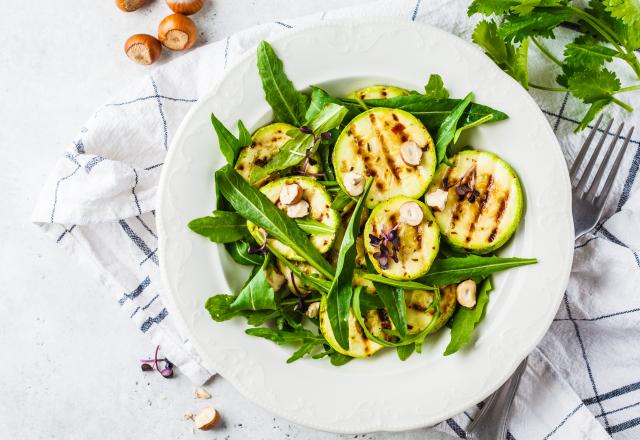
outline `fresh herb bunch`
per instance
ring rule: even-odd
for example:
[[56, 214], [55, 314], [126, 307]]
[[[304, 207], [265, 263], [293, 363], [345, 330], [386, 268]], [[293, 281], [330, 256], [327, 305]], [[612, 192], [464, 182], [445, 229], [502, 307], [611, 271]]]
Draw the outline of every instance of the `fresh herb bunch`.
[[[350, 361], [350, 340], [359, 336], [363, 344], [394, 348], [402, 361], [420, 350], [426, 337], [440, 328], [448, 320], [454, 330], [446, 354], [452, 354], [471, 341], [473, 331], [482, 317], [491, 287], [490, 278], [493, 273], [533, 263], [535, 259], [506, 258], [458, 253], [443, 247], [426, 274], [414, 280], [396, 280], [377, 273], [372, 261], [386, 269], [403, 251], [397, 225], [391, 225], [380, 234], [368, 236], [378, 252], [358, 261], [358, 239], [363, 237], [363, 222], [370, 213], [366, 208], [367, 194], [373, 190], [373, 177], [366, 179], [362, 193], [356, 197], [347, 194], [340, 185], [331, 158], [339, 135], [350, 121], [374, 107], [402, 110], [409, 113], [435, 134], [436, 163], [447, 162], [462, 131], [487, 123], [507, 119], [507, 114], [474, 102], [472, 93], [461, 99], [450, 98], [440, 75], [431, 75], [422, 93], [406, 91], [405, 95], [379, 99], [336, 98], [318, 87], [312, 87], [310, 95], [299, 92], [286, 75], [283, 64], [269, 44], [263, 41], [258, 48], [257, 63], [267, 101], [273, 109], [275, 125], [286, 131], [287, 140], [271, 153], [270, 158], [255, 154], [251, 173], [240, 175], [238, 165], [246, 162], [243, 156], [248, 150], [261, 152], [255, 133], [253, 138], [240, 120], [237, 137], [212, 114], [211, 121], [227, 164], [215, 172], [216, 210], [208, 216], [192, 220], [188, 225], [191, 230], [217, 243], [222, 243], [235, 262], [252, 268], [249, 278], [237, 294], [217, 294], [208, 299], [205, 306], [213, 320], [220, 322], [243, 316], [251, 327], [245, 331], [249, 335], [264, 338], [280, 345], [297, 346], [287, 363], [306, 357], [317, 359], [328, 357], [333, 365], [340, 366]], [[269, 180], [301, 179], [327, 194], [325, 211], [336, 211], [337, 225], [306, 216], [293, 219], [264, 192]], [[478, 283], [478, 303], [474, 309], [454, 311], [456, 302], [444, 304], [442, 292], [469, 278]], [[417, 311], [431, 318], [425, 328], [410, 330], [407, 296], [416, 291], [428, 294], [431, 301]], [[322, 254], [310, 239], [315, 236], [329, 236], [335, 238], [328, 256]], [[378, 329], [366, 324], [371, 314], [386, 318]], [[269, 142], [278, 140], [278, 132], [269, 132]], [[464, 199], [474, 204], [473, 195], [465, 194]], [[362, 289], [367, 285], [375, 290], [374, 294]], [[310, 172], [311, 166], [319, 168], [320, 172]], [[465, 181], [467, 173], [453, 187]]]
[[[469, 16], [480, 14], [492, 18], [479, 22], [474, 31], [472, 38], [475, 43], [481, 46], [497, 65], [527, 88], [532, 88], [554, 92], [568, 92], [589, 106], [576, 131], [583, 130], [608, 104], [615, 104], [630, 112], [634, 109], [622, 100], [621, 94], [640, 89], [640, 83], [623, 85], [615, 72], [607, 66], [616, 59], [625, 62], [640, 81], [640, 62], [636, 52], [640, 47], [640, 3], [636, 0], [590, 0], [587, 8], [580, 7], [577, 2], [566, 0], [473, 0], [468, 10]], [[528, 53], [531, 43], [552, 63], [558, 66], [557, 85], [536, 84], [529, 81], [528, 68]], [[544, 39], [554, 39], [557, 28], [571, 29], [576, 34], [574, 40], [564, 47], [563, 57], [554, 54], [545, 46]]]

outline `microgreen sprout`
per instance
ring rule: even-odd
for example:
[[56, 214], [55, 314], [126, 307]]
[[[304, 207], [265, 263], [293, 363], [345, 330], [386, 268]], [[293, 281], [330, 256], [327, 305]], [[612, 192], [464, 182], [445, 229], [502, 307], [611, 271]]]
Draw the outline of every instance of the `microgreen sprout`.
[[[164, 378], [169, 378], [173, 377], [174, 372], [173, 371], [174, 364], [166, 358], [158, 358], [158, 355], [160, 346], [158, 345], [155, 350], [154, 359], [145, 359], [141, 360], [141, 369], [143, 372], [147, 372], [155, 370], [159, 372]], [[159, 363], [163, 363], [162, 368]]]
[[380, 250], [372, 255], [375, 258], [382, 269], [387, 269], [389, 265], [389, 259], [392, 259], [396, 264], [399, 260], [397, 255], [400, 243], [400, 239], [397, 231], [400, 224], [397, 224], [388, 231], [383, 231], [379, 237], [369, 233], [370, 244], [374, 247], [376, 247]]
[[267, 232], [264, 230], [262, 230], [263, 236], [263, 244], [260, 246], [249, 246], [249, 247], [247, 251], [249, 254], [261, 254], [263, 255], [267, 253]]

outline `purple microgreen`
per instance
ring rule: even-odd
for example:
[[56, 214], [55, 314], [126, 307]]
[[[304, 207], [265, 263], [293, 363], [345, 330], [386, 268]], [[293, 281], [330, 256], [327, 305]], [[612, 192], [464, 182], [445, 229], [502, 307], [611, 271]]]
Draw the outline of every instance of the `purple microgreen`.
[[163, 377], [168, 379], [169, 378], [173, 377], [174, 371], [173, 373], [173, 368], [169, 367], [166, 367], [160, 371], [160, 373]]
[[400, 242], [398, 231], [399, 224], [397, 224], [387, 232], [382, 231], [379, 237], [372, 234], [369, 235], [370, 244], [374, 247], [376, 247], [380, 250], [372, 255], [375, 258], [382, 269], [388, 269], [389, 259], [390, 257], [396, 263], [399, 261], [398, 254]]
[[143, 363], [141, 366], [141, 370], [145, 372], [152, 371], [154, 369], [153, 366], [147, 363]]
[[455, 190], [457, 194], [460, 198], [465, 198], [470, 191], [471, 193], [471, 189], [468, 185], [464, 184], [461, 184], [455, 188]]
[[299, 131], [305, 134], [313, 134], [313, 132], [311, 128], [307, 126], [301, 126]]
[[320, 135], [320, 136], [323, 141], [330, 141], [332, 138], [332, 133], [330, 132], [325, 132]]
[[249, 246], [248, 250], [246, 251], [250, 254], [263, 254], [263, 255], [267, 253], [267, 232], [264, 230], [262, 230], [263, 236], [263, 244], [260, 246]]
[[[147, 372], [155, 370], [159, 372], [163, 377], [168, 378], [172, 377], [174, 373], [173, 370], [174, 364], [167, 359], [158, 357], [160, 346], [156, 346], [156, 347], [153, 359], [145, 359], [141, 360], [141, 369], [143, 372]], [[163, 362], [165, 364], [160, 368], [159, 362]]]

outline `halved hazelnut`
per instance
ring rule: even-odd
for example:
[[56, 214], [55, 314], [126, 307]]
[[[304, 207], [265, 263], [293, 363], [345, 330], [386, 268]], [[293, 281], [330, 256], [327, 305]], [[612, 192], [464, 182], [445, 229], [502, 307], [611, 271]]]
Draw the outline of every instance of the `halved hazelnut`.
[[173, 12], [185, 15], [191, 15], [197, 13], [203, 6], [205, 2], [204, 0], [166, 0], [167, 5]]
[[462, 282], [457, 286], [456, 291], [456, 297], [459, 304], [464, 307], [469, 308], [473, 308], [476, 304], [476, 284], [473, 280], [469, 279]]
[[301, 218], [307, 216], [309, 213], [309, 203], [305, 200], [301, 200], [295, 204], [288, 206], [286, 212], [288, 217], [293, 218]]
[[277, 292], [280, 290], [287, 280], [282, 274], [274, 269], [272, 269], [267, 271], [266, 275], [266, 279], [269, 284], [274, 291]]
[[195, 391], [195, 397], [198, 399], [210, 399], [211, 397], [210, 393], [205, 389], [203, 388], [197, 388]]
[[194, 420], [196, 427], [201, 430], [208, 430], [212, 428], [217, 424], [220, 419], [219, 413], [212, 407], [207, 407], [202, 410], [195, 415]]
[[355, 197], [363, 193], [365, 184], [365, 180], [363, 175], [355, 172], [346, 172], [343, 177], [343, 183], [348, 194]]
[[280, 202], [285, 205], [292, 205], [297, 203], [301, 200], [303, 193], [302, 188], [298, 184], [295, 183], [291, 184], [286, 184], [282, 186], [279, 197]]
[[143, 6], [146, 2], [146, 0], [116, 0], [115, 2], [118, 8], [126, 12], [131, 12], [136, 10]]
[[143, 34], [136, 34], [127, 39], [124, 48], [126, 55], [133, 61], [139, 64], [148, 65], [152, 64], [157, 61], [161, 53], [162, 47], [159, 41], [151, 35]]
[[169, 49], [179, 51], [191, 48], [196, 42], [198, 35], [197, 27], [193, 21], [184, 15], [178, 14], [173, 14], [164, 18], [159, 25], [158, 30], [158, 38], [163, 45]]
[[407, 165], [416, 166], [420, 164], [422, 160], [422, 156], [423, 152], [421, 148], [413, 141], [405, 141], [400, 147], [400, 154], [402, 159]]
[[305, 313], [306, 316], [310, 318], [315, 318], [318, 316], [319, 312], [320, 302], [317, 302], [317, 301], [310, 304], [309, 305], [306, 312]]
[[424, 218], [424, 214], [421, 207], [415, 202], [406, 202], [400, 206], [399, 210], [400, 218], [400, 222], [407, 224], [411, 226], [417, 226], [421, 224]]
[[445, 209], [448, 198], [448, 191], [439, 188], [434, 191], [426, 195], [425, 200], [427, 205], [433, 209], [437, 211], [441, 211]]

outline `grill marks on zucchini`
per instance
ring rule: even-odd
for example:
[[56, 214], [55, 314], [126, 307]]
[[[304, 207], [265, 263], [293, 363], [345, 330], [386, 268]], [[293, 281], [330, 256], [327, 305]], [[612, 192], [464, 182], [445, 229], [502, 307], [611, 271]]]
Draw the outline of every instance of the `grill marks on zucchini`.
[[[333, 162], [338, 182], [342, 185], [342, 176], [348, 172], [354, 172], [374, 178], [374, 184], [367, 199], [367, 207], [373, 208], [379, 203], [398, 195], [404, 195], [416, 198], [422, 195], [432, 178], [435, 170], [435, 147], [427, 129], [412, 115], [402, 110], [383, 108], [375, 108], [361, 114], [352, 120], [342, 132], [336, 143], [333, 155]], [[423, 149], [422, 162], [417, 166], [408, 165], [401, 159], [400, 148], [403, 143], [410, 140], [414, 142]]]
[[346, 98], [363, 100], [376, 99], [386, 99], [398, 96], [406, 96], [410, 94], [408, 90], [394, 86], [378, 85], [363, 88], [350, 93]]
[[[448, 190], [449, 198], [443, 211], [435, 213], [435, 217], [446, 239], [455, 247], [478, 253], [485, 253], [493, 251], [505, 243], [515, 231], [522, 212], [522, 193], [519, 180], [508, 164], [493, 154], [479, 151], [462, 151], [452, 158], [452, 167], [443, 164], [438, 170], [431, 186], [429, 192], [439, 187]], [[459, 194], [457, 190], [462, 186], [478, 192], [472, 196], [468, 193]]]

